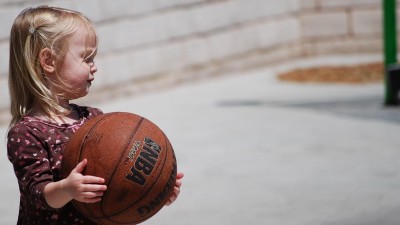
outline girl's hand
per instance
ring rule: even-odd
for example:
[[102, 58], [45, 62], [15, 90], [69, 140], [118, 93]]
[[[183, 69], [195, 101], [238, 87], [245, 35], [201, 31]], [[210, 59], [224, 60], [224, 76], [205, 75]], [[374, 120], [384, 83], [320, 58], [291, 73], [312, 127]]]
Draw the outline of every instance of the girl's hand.
[[106, 181], [102, 178], [93, 176], [86, 175], [82, 175], [82, 170], [86, 167], [87, 163], [87, 159], [82, 160], [71, 172], [69, 176], [63, 181], [63, 186], [71, 198], [81, 202], [88, 203], [92, 203], [97, 202], [101, 200], [101, 195], [102, 197], [105, 190], [106, 192], [107, 186], [102, 184]]
[[181, 172], [178, 172], [177, 175], [176, 180], [176, 184], [175, 184], [173, 193], [169, 200], [167, 201], [166, 205], [168, 206], [170, 205], [176, 200], [180, 193], [180, 188], [182, 184], [182, 180], [181, 180], [184, 176], [185, 175]]

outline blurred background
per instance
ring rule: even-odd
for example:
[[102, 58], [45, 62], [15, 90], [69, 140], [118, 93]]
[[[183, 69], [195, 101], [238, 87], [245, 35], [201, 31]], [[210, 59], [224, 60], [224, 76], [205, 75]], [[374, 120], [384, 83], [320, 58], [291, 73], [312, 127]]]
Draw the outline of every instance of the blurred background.
[[207, 77], [220, 73], [270, 64], [299, 58], [338, 54], [382, 54], [382, 19], [381, 0], [284, 0], [280, 1], [258, 0], [131, 0], [109, 1], [105, 0], [69, 1], [13, 1], [1, 0], [0, 5], [0, 85], [0, 111], [5, 111], [9, 105], [7, 83], [8, 59], [8, 38], [12, 22], [23, 8], [45, 4], [64, 7], [81, 11], [93, 21], [97, 29], [100, 40], [99, 52], [96, 61], [99, 69], [93, 91], [115, 90], [116, 86], [120, 87], [134, 83], [145, 83], [150, 80], [158, 85], [165, 85], [181, 81]]
[[[262, 224], [283, 225], [362, 224], [387, 225], [400, 224], [400, 184], [399, 145], [400, 120], [398, 107], [384, 107], [384, 86], [383, 19], [382, 0], [124, 0], [46, 1], [0, 0], [0, 136], [5, 137], [9, 118], [8, 71], [8, 39], [12, 22], [22, 9], [43, 4], [64, 7], [82, 12], [93, 21], [100, 40], [98, 54], [95, 60], [98, 68], [90, 94], [77, 102], [98, 107], [106, 111], [128, 111], [144, 115], [164, 129], [174, 146], [178, 161], [178, 167], [186, 174], [180, 198], [173, 206], [163, 210], [144, 224]], [[5, 180], [0, 190], [0, 224], [15, 224], [18, 208], [18, 191], [12, 168], [6, 157], [5, 138], [1, 139], [0, 174]], [[355, 70], [373, 64], [360, 72], [363, 76], [378, 67], [378, 78], [365, 82], [325, 80], [307, 82], [289, 73], [316, 67], [321, 69], [308, 71], [306, 77], [328, 69], [330, 75], [344, 75], [344, 70], [329, 69], [350, 66]]]

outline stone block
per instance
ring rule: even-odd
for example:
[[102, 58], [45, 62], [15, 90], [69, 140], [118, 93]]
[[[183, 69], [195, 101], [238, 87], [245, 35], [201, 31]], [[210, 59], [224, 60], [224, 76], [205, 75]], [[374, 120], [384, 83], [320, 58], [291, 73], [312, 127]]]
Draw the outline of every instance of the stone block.
[[369, 5], [373, 4], [378, 5], [380, 6], [381, 2], [381, 0], [350, 0], [352, 1], [346, 0], [319, 0], [320, 2], [321, 8], [338, 7], [350, 7], [360, 5]]
[[296, 41], [300, 39], [301, 35], [300, 23], [296, 18], [292, 17], [287, 17], [287, 18], [276, 20], [265, 22], [258, 26], [258, 34], [261, 48], [266, 48], [271, 47], [277, 44]]
[[6, 79], [0, 79], [0, 100], [1, 98], [0, 105], [0, 110], [3, 109], [9, 108], [10, 104], [10, 98], [8, 84], [8, 80]]
[[364, 10], [353, 10], [352, 17], [353, 15], [353, 26], [352, 24], [354, 34], [356, 35], [373, 34], [380, 34], [382, 31], [382, 11], [378, 9], [366, 9]]
[[204, 2], [207, 0], [167, 0], [169, 1], [161, 0], [155, 0], [155, 4], [156, 4], [158, 8], [165, 8], [178, 7], [184, 5], [192, 4], [195, 3]]
[[118, 50], [123, 50], [127, 48], [137, 47], [164, 40], [166, 37], [166, 33], [163, 18], [164, 20], [164, 16], [154, 16], [136, 20], [125, 19], [118, 21], [112, 23], [108, 23], [98, 27], [97, 30], [100, 38], [101, 48], [103, 48], [103, 51], [108, 52]]
[[156, 72], [172, 70], [178, 69], [183, 67], [185, 62], [183, 58], [183, 45], [179, 42], [169, 42], [155, 49], [157, 55], [157, 59], [159, 60], [157, 65], [154, 65], [154, 67], [158, 67], [160, 71], [154, 71]]
[[102, 9], [103, 16], [102, 20], [106, 20], [108, 19], [125, 17], [130, 16], [137, 16], [143, 14], [152, 12], [156, 10], [157, 8], [156, 3], [155, 5], [155, 0], [145, 0], [147, 1], [139, 0], [116, 0], [112, 1], [106, 0], [100, 0], [102, 6], [101, 11]]
[[0, 19], [1, 23], [0, 30], [0, 39], [10, 38], [9, 37], [10, 31], [13, 23], [15, 19], [24, 8], [25, 7], [11, 6], [2, 6], [0, 9]]
[[317, 2], [317, 0], [300, 0], [300, 5], [301, 9], [311, 10], [315, 10], [320, 5]]
[[235, 51], [235, 47], [233, 43], [233, 38], [239, 38], [234, 36], [233, 37], [232, 32], [220, 32], [222, 33], [218, 33], [208, 36], [206, 39], [207, 46], [210, 50], [210, 59], [215, 60], [221, 59], [231, 55]]
[[[109, 86], [123, 82], [128, 82], [138, 75], [136, 72], [140, 65], [146, 65], [149, 59], [146, 58], [140, 59], [140, 63], [138, 57], [136, 57], [135, 53], [131, 52], [125, 52], [120, 54], [112, 55], [107, 55], [107, 57], [102, 57], [96, 60], [98, 67], [98, 71], [95, 75], [95, 87], [97, 88], [105, 86]], [[141, 73], [144, 71], [140, 71]]]
[[258, 30], [258, 26], [254, 23], [252, 26], [240, 27], [211, 35], [206, 38], [206, 42], [209, 49], [211, 59], [219, 60], [225, 58], [234, 56], [260, 47], [259, 38], [257, 34]]
[[235, 23], [240, 23], [273, 16], [285, 14], [298, 10], [299, 8], [297, 1], [289, 0], [280, 1], [252, 0], [241, 0], [237, 1], [230, 2], [230, 9], [233, 11], [230, 13], [232, 16], [232, 21]]
[[82, 13], [94, 22], [98, 21], [103, 19], [101, 8], [104, 7], [100, 4], [103, 2], [96, 0], [87, 0], [83, 1], [77, 0], [71, 0], [69, 1], [52, 1], [49, 5], [53, 6], [57, 6], [61, 7], [78, 11]]
[[338, 38], [336, 39], [329, 39], [310, 42], [306, 42], [303, 44], [303, 48], [308, 55], [318, 55], [339, 54], [362, 53], [367, 53], [380, 52], [382, 49], [382, 43], [380, 38]]
[[190, 13], [193, 17], [193, 24], [195, 32], [207, 32], [212, 30], [229, 26], [231, 24], [232, 10], [232, 6], [230, 1], [225, 1], [209, 4], [203, 5], [199, 7], [193, 8]]
[[241, 27], [240, 29], [233, 30], [230, 34], [233, 38], [232, 39], [232, 44], [233, 48], [231, 51], [232, 56], [239, 54], [254, 50], [258, 48], [259, 48], [260, 44], [259, 43], [259, 39], [258, 35], [256, 35], [258, 31], [258, 26], [254, 25], [250, 26]]
[[9, 41], [8, 40], [0, 42], [0, 78], [1, 80], [3, 76], [8, 76], [9, 64]]
[[166, 14], [165, 14], [161, 20], [163, 24], [157, 29], [164, 29], [165, 33], [166, 39], [175, 38], [179, 37], [193, 34], [195, 32], [194, 19], [193, 15], [190, 10], [176, 10], [176, 11]]
[[318, 38], [322, 36], [343, 35], [347, 35], [349, 30], [348, 25], [348, 14], [344, 11], [336, 11], [334, 12], [320, 12], [305, 14], [301, 15], [302, 31], [302, 36], [306, 38]]
[[205, 38], [201, 37], [195, 37], [183, 42], [182, 41], [183, 48], [182, 53], [182, 57], [186, 65], [192, 65], [203, 64], [209, 61], [210, 59], [210, 50], [209, 46], [206, 41]]

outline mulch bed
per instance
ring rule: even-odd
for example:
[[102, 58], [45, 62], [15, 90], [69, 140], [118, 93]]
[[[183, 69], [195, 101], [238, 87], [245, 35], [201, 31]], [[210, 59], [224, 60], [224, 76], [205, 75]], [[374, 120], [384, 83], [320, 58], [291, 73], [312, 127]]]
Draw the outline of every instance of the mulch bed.
[[355, 83], [353, 84], [382, 82], [384, 77], [384, 68], [383, 63], [368, 63], [370, 64], [365, 64], [349, 66], [326, 66], [316, 67], [304, 69], [297, 69], [284, 73], [278, 75], [278, 79], [284, 81], [303, 83]]

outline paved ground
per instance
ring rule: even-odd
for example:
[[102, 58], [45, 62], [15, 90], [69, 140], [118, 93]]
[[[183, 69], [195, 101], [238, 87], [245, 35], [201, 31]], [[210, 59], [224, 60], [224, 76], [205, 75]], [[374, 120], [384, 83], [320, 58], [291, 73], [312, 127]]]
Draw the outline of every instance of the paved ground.
[[[180, 198], [174, 205], [165, 208], [143, 224], [222, 225], [244, 224], [261, 225], [387, 225], [400, 224], [400, 137], [400, 108], [386, 108], [382, 106], [383, 84], [361, 85], [327, 85], [282, 83], [275, 79], [276, 72], [293, 67], [321, 64], [354, 63], [377, 59], [373, 57], [338, 57], [302, 60], [241, 73], [190, 83], [140, 96], [122, 98], [95, 104], [106, 112], [117, 111], [128, 111], [143, 115], [157, 124], [166, 132], [175, 148], [179, 170], [186, 172]], [[5, 156], [5, 146], [3, 138], [1, 144], [3, 150], [0, 159], [0, 175], [3, 181], [0, 190], [0, 224], [15, 224], [18, 201], [17, 185], [12, 173], [12, 169]], [[0, 128], [0, 135], [4, 138], [6, 127]]]

